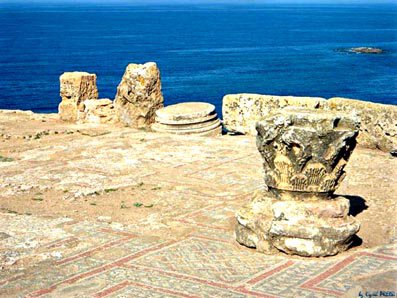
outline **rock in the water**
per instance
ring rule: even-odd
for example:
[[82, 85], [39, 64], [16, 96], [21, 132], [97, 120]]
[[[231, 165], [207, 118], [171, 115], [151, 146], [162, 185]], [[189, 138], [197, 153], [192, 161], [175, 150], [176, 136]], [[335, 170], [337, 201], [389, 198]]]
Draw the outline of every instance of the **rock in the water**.
[[345, 115], [331, 111], [316, 111], [304, 109], [290, 108], [269, 117], [257, 123], [257, 145], [263, 159], [265, 182], [269, 189], [265, 194], [256, 197], [237, 214], [236, 240], [240, 243], [249, 247], [256, 247], [258, 251], [269, 253], [276, 248], [290, 254], [315, 257], [333, 255], [347, 249], [360, 226], [354, 218], [348, 215], [350, 204], [349, 200], [331, 195], [345, 176], [344, 168], [355, 146], [359, 127], [358, 117]]
[[84, 123], [93, 123], [97, 124], [108, 123], [116, 123], [118, 119], [116, 115], [113, 103], [110, 99], [100, 99], [98, 100], [88, 100], [84, 101], [84, 113], [80, 114], [79, 120]]
[[213, 136], [220, 135], [222, 131], [221, 123], [215, 112], [215, 107], [211, 104], [200, 102], [189, 102], [187, 103], [182, 103], [169, 106], [161, 109], [156, 112], [156, 123], [152, 124], [152, 129], [157, 132], [161, 132], [177, 134], [192, 134], [206, 136]]
[[62, 100], [59, 106], [59, 115], [61, 120], [68, 121], [77, 121], [79, 117], [79, 113], [85, 112], [84, 111], [83, 101], [90, 99], [98, 99], [98, 90], [96, 84], [96, 75], [85, 72], [66, 72], [60, 76], [60, 95]]
[[349, 49], [349, 51], [355, 53], [372, 54], [380, 54], [384, 52], [381, 48], [367, 47], [357, 47]]
[[159, 109], [163, 107], [163, 96], [161, 90], [160, 72], [155, 62], [150, 62], [145, 64], [129, 64], [117, 89], [117, 92], [115, 100], [115, 107], [117, 115], [120, 121], [125, 125], [138, 128], [145, 128], [151, 125], [155, 120], [155, 112]]

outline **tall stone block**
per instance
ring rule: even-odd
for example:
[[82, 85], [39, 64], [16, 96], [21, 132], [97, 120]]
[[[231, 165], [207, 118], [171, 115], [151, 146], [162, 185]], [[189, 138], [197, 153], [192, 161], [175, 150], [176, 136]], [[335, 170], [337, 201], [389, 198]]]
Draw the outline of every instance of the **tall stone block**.
[[85, 72], [66, 72], [60, 76], [60, 95], [62, 99], [58, 109], [60, 118], [65, 121], [69, 121], [73, 122], [78, 120], [79, 114], [84, 111], [84, 107], [83, 102], [88, 99], [98, 99], [98, 90], [96, 84], [96, 75]]
[[151, 62], [144, 64], [129, 64], [117, 89], [117, 92], [115, 100], [115, 106], [116, 112], [120, 121], [127, 126], [142, 128], [149, 127], [155, 120], [155, 111], [163, 107], [163, 96], [161, 90], [160, 72], [156, 64], [156, 63]]
[[359, 224], [349, 214], [350, 201], [343, 197], [335, 197], [333, 193], [345, 176], [344, 169], [355, 146], [360, 122], [356, 117], [329, 111], [318, 111], [288, 108], [257, 123], [257, 146], [262, 156], [266, 183], [268, 190], [265, 194], [257, 196], [237, 214], [237, 223], [236, 233], [237, 241], [246, 246], [254, 247], [263, 252], [270, 252], [275, 249], [281, 250], [287, 253], [305, 256], [323, 256], [336, 254], [349, 246], [353, 235], [359, 230]]

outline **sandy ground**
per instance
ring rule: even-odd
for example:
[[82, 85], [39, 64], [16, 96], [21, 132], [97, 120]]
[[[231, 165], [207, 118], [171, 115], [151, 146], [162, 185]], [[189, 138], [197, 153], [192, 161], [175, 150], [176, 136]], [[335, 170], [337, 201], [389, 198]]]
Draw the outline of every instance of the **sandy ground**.
[[[164, 241], [193, 241], [192, 245], [200, 247], [200, 254], [211, 247], [209, 243], [188, 238], [199, 233], [200, 239], [215, 238], [232, 246], [226, 249], [217, 245], [213, 253], [220, 253], [220, 259], [214, 259], [217, 274], [223, 274], [222, 263], [237, 258], [234, 265], [244, 271], [246, 261], [257, 263], [257, 254], [233, 241], [234, 213], [257, 192], [264, 190], [261, 160], [253, 137], [239, 136], [202, 137], [166, 135], [120, 127], [64, 124], [54, 115], [39, 115], [30, 113], [0, 111], [0, 268], [0, 296], [4, 292], [6, 297], [29, 292], [56, 281], [62, 273], [67, 282], [67, 273], [51, 272], [55, 264], [65, 264], [71, 260], [80, 260], [80, 255], [86, 257], [84, 265], [73, 265], [90, 273], [88, 263], [94, 253], [109, 248], [108, 259], [116, 259], [125, 254], [120, 247], [113, 248], [114, 242], [132, 245], [129, 237], [138, 237], [141, 245], [158, 245]], [[357, 253], [364, 262], [365, 256], [360, 253], [366, 249], [388, 251], [387, 247], [396, 241], [397, 159], [381, 151], [357, 148], [346, 170], [348, 175], [336, 193], [350, 198], [352, 214], [362, 223], [355, 246], [340, 256], [349, 259], [351, 254]], [[375, 272], [380, 280], [394, 275], [390, 263], [378, 263], [383, 269]], [[372, 272], [356, 276], [361, 286], [348, 286], [355, 291], [372, 279]], [[280, 254], [266, 260], [271, 263], [296, 258]], [[181, 270], [187, 263], [183, 261], [175, 261], [175, 270]], [[112, 238], [114, 233], [127, 238], [118, 242]], [[338, 260], [331, 258], [322, 265], [331, 266]], [[230, 250], [242, 255], [223, 257]], [[298, 266], [306, 266], [304, 261], [292, 261]], [[98, 255], [96, 267], [105, 257]], [[75, 253], [78, 257], [61, 258]], [[212, 257], [208, 250], [204, 259]], [[105, 288], [113, 279], [106, 279]], [[294, 285], [287, 291], [298, 290]], [[326, 293], [325, 297], [331, 297], [333, 292]], [[318, 273], [304, 273], [309, 277]], [[38, 271], [43, 279], [37, 280]], [[388, 260], [394, 257], [381, 255]], [[235, 290], [243, 291], [237, 284]], [[364, 263], [363, 268], [367, 268], [369, 263]]]
[[[242, 204], [250, 198], [252, 190], [262, 188], [261, 159], [255, 147], [255, 138], [240, 136], [224, 136], [215, 138], [181, 137], [107, 126], [69, 125], [58, 121], [56, 115], [41, 115], [25, 113], [4, 113], [0, 114], [0, 134], [4, 134], [0, 144], [0, 154], [3, 158], [0, 164], [0, 207], [2, 212], [51, 217], [70, 217], [78, 220], [87, 219], [99, 219], [131, 224], [154, 218], [165, 221], [192, 209], [205, 207], [207, 201], [239, 196]], [[336, 193], [349, 197], [352, 207], [351, 213], [363, 224], [359, 233], [364, 248], [386, 243], [396, 237], [396, 218], [394, 213], [397, 199], [397, 159], [384, 152], [358, 148], [352, 156], [347, 172], [347, 177]]]
[[[1, 113], [0, 115], [0, 134], [4, 134], [0, 144], [0, 154], [3, 158], [0, 164], [0, 206], [1, 212], [50, 217], [70, 217], [78, 220], [93, 219], [115, 221], [126, 224], [131, 224], [154, 218], [165, 221], [192, 209], [205, 207], [208, 200], [219, 200], [226, 197], [239, 197], [242, 204], [250, 198], [253, 190], [263, 188], [260, 156], [255, 147], [254, 137], [226, 136], [211, 138], [172, 136], [109, 126], [72, 125], [59, 122], [56, 115], [41, 115], [25, 113]], [[384, 152], [358, 148], [352, 156], [347, 172], [347, 177], [336, 193], [349, 197], [352, 206], [351, 213], [363, 224], [359, 233], [364, 248], [386, 243], [396, 237], [396, 218], [394, 214], [397, 200], [397, 159]]]

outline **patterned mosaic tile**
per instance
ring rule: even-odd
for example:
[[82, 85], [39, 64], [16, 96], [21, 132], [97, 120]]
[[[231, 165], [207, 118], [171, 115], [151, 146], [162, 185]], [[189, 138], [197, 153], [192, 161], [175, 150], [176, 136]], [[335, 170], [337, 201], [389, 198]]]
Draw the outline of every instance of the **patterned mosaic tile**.
[[[114, 268], [110, 270], [80, 281], [74, 284], [61, 287], [55, 292], [47, 297], [54, 297], [68, 295], [87, 295], [95, 293], [94, 297], [116, 297], [123, 293], [129, 293], [129, 288], [133, 285], [136, 289], [141, 288], [144, 293], [148, 288], [155, 292], [159, 292], [167, 295], [173, 292], [178, 293], [178, 298], [180, 294], [190, 297], [245, 297], [245, 295], [236, 291], [228, 285], [211, 283], [211, 281], [196, 279], [185, 275], [169, 273], [145, 268], [137, 266], [128, 266], [128, 268], [124, 267], [120, 268]], [[113, 282], [109, 285], [109, 281]]]
[[350, 280], [352, 276], [362, 275], [371, 273], [382, 270], [389, 270], [397, 267], [397, 259], [393, 261], [385, 259], [372, 256], [363, 255], [356, 258], [347, 266], [338, 272], [338, 273], [331, 276], [318, 284], [318, 287], [329, 290], [340, 292], [342, 293], [347, 291], [352, 287], [352, 283]]
[[[334, 261], [322, 262], [309, 261], [305, 262], [306, 261], [292, 261], [282, 270], [271, 275], [265, 277], [254, 285], [252, 289], [258, 292], [263, 293], [270, 294], [274, 295], [278, 297], [286, 297], [291, 293], [291, 289], [297, 288], [312, 277], [317, 275], [325, 271], [331, 264], [335, 263]], [[301, 290], [306, 293], [303, 295], [310, 295], [306, 297], [309, 297], [313, 292]]]
[[130, 263], [172, 272], [177, 272], [200, 278], [214, 281], [230, 283], [230, 284], [242, 282], [256, 274], [268, 269], [280, 262], [278, 258], [269, 258], [262, 254], [238, 250], [229, 243], [222, 242], [204, 239], [191, 238], [178, 242], [155, 253], [150, 254]]
[[100, 266], [104, 264], [104, 261], [97, 260], [89, 258], [85, 258], [66, 265], [57, 267], [47, 263], [40, 264], [40, 266], [33, 269], [33, 271], [21, 276], [20, 277], [1, 286], [0, 291], [0, 295], [3, 291], [8, 297], [12, 297], [17, 293], [24, 295], [41, 289], [46, 288], [50, 285], [56, 284], [65, 280], [77, 274], [79, 274]]

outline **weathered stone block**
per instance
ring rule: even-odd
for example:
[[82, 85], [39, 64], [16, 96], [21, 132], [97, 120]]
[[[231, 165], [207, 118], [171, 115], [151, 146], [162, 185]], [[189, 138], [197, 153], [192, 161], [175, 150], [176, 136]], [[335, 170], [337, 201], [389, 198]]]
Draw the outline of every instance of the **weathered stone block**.
[[88, 99], [98, 99], [98, 90], [96, 84], [96, 75], [85, 72], [66, 72], [60, 76], [60, 95], [62, 100], [59, 106], [59, 115], [61, 120], [68, 121], [77, 121], [79, 117], [79, 113], [84, 112], [83, 102]]
[[345, 113], [360, 115], [361, 123], [360, 133], [358, 139], [358, 143], [363, 146], [369, 148], [376, 148], [388, 152], [394, 149], [397, 149], [397, 106], [391, 105], [380, 104], [345, 98], [332, 98], [328, 100], [328, 108], [332, 110], [341, 111]]
[[223, 107], [222, 107], [224, 126], [227, 130], [231, 132], [255, 135], [257, 134], [255, 127], [257, 121], [265, 119], [269, 114], [277, 112], [277, 110], [292, 106], [306, 108], [319, 109], [323, 107], [326, 102], [325, 98], [309, 97], [279, 96], [270, 95], [248, 94], [233, 94], [227, 95], [223, 98]]
[[341, 98], [332, 98], [326, 101], [324, 98], [308, 97], [276, 96], [251, 94], [234, 94], [223, 97], [223, 118], [225, 127], [229, 132], [256, 135], [255, 126], [256, 122], [266, 118], [269, 114], [274, 113], [287, 107], [303, 107], [311, 109], [317, 109], [334, 110], [344, 112], [348, 114], [355, 114], [361, 116], [361, 127], [358, 142], [361, 146], [369, 148], [377, 148], [383, 151], [389, 152], [397, 149], [397, 106], [381, 104], [351, 99]]
[[79, 120], [84, 123], [94, 123], [99, 124], [108, 123], [116, 123], [118, 119], [116, 115], [113, 103], [110, 99], [100, 99], [96, 100], [88, 100], [84, 101], [84, 113], [80, 113], [80, 117]]
[[152, 62], [144, 64], [129, 64], [117, 89], [117, 92], [115, 100], [115, 107], [118, 118], [125, 125], [138, 128], [145, 128], [150, 126], [155, 120], [155, 111], [163, 107], [163, 96], [161, 90], [160, 72], [156, 64]]
[[277, 198], [270, 192], [266, 192], [260, 197], [255, 198], [237, 213], [236, 239], [239, 243], [248, 247], [256, 248], [258, 252], [271, 253], [277, 249], [292, 254], [316, 257], [334, 255], [347, 249], [351, 243], [352, 237], [358, 232], [360, 225], [354, 218], [348, 215], [350, 204], [348, 199], [341, 197], [330, 198], [322, 200], [281, 200]]

